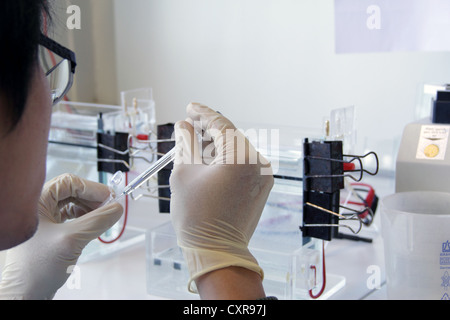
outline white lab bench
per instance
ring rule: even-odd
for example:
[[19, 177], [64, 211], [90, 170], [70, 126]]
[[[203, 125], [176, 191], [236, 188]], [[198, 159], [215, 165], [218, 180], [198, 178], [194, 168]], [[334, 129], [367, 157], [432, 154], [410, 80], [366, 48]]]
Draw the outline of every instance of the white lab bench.
[[[146, 248], [144, 239], [136, 244], [108, 256], [79, 264], [80, 276], [79, 288], [72, 288], [66, 284], [56, 294], [55, 299], [110, 299], [119, 300], [124, 299], [139, 300], [172, 299], [169, 297], [148, 295], [147, 291], [146, 260]], [[385, 281], [383, 241], [379, 233], [371, 243], [339, 239], [331, 241], [326, 248], [326, 269], [327, 273], [345, 277], [345, 286], [329, 298], [331, 299], [350, 300], [366, 299], [380, 300], [387, 299]], [[153, 204], [155, 209], [153, 213], [148, 210], [142, 210], [130, 213], [128, 225], [132, 228], [138, 225], [144, 233], [146, 228], [152, 228], [170, 221], [170, 216], [157, 213], [157, 204], [155, 200]], [[373, 185], [380, 198], [393, 192], [393, 183], [391, 179], [376, 178], [368, 178], [367, 182]], [[368, 279], [379, 271], [380, 289], [371, 289], [373, 282], [368, 283]], [[375, 225], [379, 225], [379, 212], [377, 212]]]
[[[75, 286], [69, 280], [57, 293], [54, 298], [55, 300], [149, 300], [172, 299], [169, 297], [148, 295], [147, 291], [145, 231], [170, 221], [169, 215], [159, 214], [156, 200], [146, 200], [140, 203], [145, 206], [145, 210], [134, 210], [129, 213], [128, 230], [143, 232], [141, 238], [137, 237], [136, 243], [103, 257], [79, 262], [78, 267], [78, 282]], [[367, 299], [379, 300], [387, 298], [385, 284], [383, 241], [381, 235], [377, 235], [371, 243], [337, 239], [330, 242], [326, 248], [326, 273], [345, 277], [345, 286], [329, 298], [331, 299], [348, 300]], [[370, 178], [368, 182], [372, 184], [380, 197], [393, 192], [393, 184], [391, 179]], [[373, 267], [380, 272], [380, 289], [371, 289], [367, 283], [373, 272]], [[374, 224], [379, 225], [379, 213], [378, 211]]]
[[[145, 242], [100, 260], [83, 263], [80, 266], [81, 284], [79, 289], [71, 289], [64, 285], [56, 294], [55, 299], [106, 299], [119, 300], [123, 299], [140, 300], [169, 299], [165, 297], [158, 297], [147, 294], [146, 283], [146, 261]], [[382, 242], [380, 236], [371, 244], [346, 240], [334, 240], [328, 247], [326, 253], [327, 272], [346, 277], [346, 285], [330, 298], [333, 299], [347, 300], [368, 299], [386, 299], [386, 293], [384, 283], [384, 264]], [[380, 265], [382, 280], [381, 290], [367, 288], [367, 279], [371, 276], [367, 272], [367, 268], [372, 265]]]

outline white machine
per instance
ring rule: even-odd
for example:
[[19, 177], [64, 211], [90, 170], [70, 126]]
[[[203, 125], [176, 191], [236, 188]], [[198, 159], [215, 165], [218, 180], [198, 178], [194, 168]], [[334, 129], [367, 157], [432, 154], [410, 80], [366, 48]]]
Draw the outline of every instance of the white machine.
[[397, 158], [396, 169], [396, 192], [419, 191], [443, 191], [450, 192], [450, 148], [449, 144], [450, 124], [450, 90], [447, 88], [438, 92], [433, 100], [432, 117], [410, 124], [405, 127]]

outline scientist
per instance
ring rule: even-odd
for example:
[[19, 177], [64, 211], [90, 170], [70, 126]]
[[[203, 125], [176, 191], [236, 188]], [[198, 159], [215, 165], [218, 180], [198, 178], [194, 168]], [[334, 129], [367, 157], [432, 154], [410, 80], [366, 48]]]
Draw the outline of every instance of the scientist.
[[[46, 167], [46, 153], [52, 106], [61, 99], [70, 87], [75, 65], [74, 54], [41, 34], [50, 11], [47, 0], [1, 0], [0, 5], [0, 134], [0, 155], [2, 159], [0, 170], [0, 250], [8, 250], [0, 284], [0, 299], [51, 299], [66, 280], [85, 246], [115, 224], [123, 214], [123, 208], [117, 203], [99, 207], [111, 194], [106, 186], [71, 175], [63, 175], [44, 184]], [[226, 139], [226, 132], [237, 131], [229, 120], [201, 104], [190, 104], [187, 109], [188, 120], [176, 123], [175, 129], [178, 151], [171, 179], [171, 218], [190, 271], [189, 289], [205, 299], [259, 299], [265, 297], [262, 281], [263, 272], [248, 249], [248, 243], [255, 229], [273, 183], [273, 176], [261, 174], [261, 168], [269, 166], [262, 158], [255, 164], [229, 165], [220, 160], [235, 156], [236, 147]], [[65, 81], [58, 81], [59, 88], [50, 88], [49, 79], [59, 69], [48, 70], [39, 64], [38, 50], [42, 46], [68, 60], [73, 71]], [[204, 164], [201, 147], [196, 145], [193, 123], [200, 122], [204, 131], [211, 135], [216, 157], [211, 165]], [[247, 141], [244, 159], [248, 159], [257, 153]]]

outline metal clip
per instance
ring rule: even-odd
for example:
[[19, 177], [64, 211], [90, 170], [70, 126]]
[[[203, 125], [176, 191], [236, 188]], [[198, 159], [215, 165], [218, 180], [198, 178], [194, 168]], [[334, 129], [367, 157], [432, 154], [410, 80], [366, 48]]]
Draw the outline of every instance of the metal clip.
[[[308, 206], [315, 208], [322, 211], [333, 215], [339, 217], [339, 221], [359, 221], [359, 226], [358, 230], [355, 231], [351, 226], [343, 224], [304, 224], [303, 227], [344, 227], [349, 229], [352, 233], [357, 234], [361, 232], [363, 223], [360, 218], [359, 220], [358, 213], [360, 212], [356, 212], [349, 215], [350, 214], [340, 214], [330, 210], [324, 208], [313, 204], [308, 202], [304, 203]], [[351, 211], [355, 211], [354, 210], [341, 206], [342, 208], [347, 209]]]
[[[354, 161], [357, 161], [359, 164], [359, 169], [351, 169], [343, 170], [346, 172], [358, 172], [360, 173], [359, 177], [355, 177], [351, 174], [323, 175], [309, 175], [305, 176], [305, 179], [320, 178], [342, 178], [347, 177], [359, 183], [363, 178], [363, 174], [366, 173], [373, 176], [377, 174], [379, 170], [379, 162], [377, 154], [374, 152], [370, 152], [362, 156], [352, 155], [343, 155], [343, 157], [352, 158], [349, 160], [343, 160], [313, 156], [305, 156], [305, 159], [320, 160], [334, 162], [342, 163], [344, 168], [344, 164], [353, 164]], [[365, 169], [364, 168], [362, 160], [371, 155], [375, 156], [376, 163], [376, 168], [374, 172], [371, 172]]]

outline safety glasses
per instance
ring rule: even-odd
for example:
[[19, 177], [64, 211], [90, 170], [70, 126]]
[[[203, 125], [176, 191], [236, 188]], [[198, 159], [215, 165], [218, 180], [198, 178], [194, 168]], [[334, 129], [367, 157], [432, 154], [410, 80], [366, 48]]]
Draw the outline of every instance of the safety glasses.
[[39, 41], [40, 46], [39, 51], [39, 57], [41, 65], [49, 82], [53, 103], [54, 106], [63, 99], [72, 87], [76, 65], [76, 57], [74, 52], [62, 46], [53, 40], [42, 34], [41, 35]]

